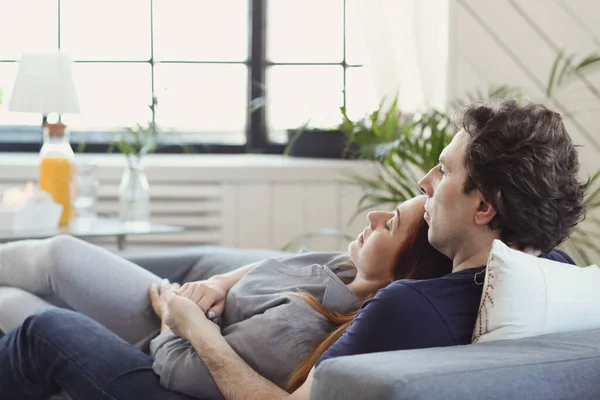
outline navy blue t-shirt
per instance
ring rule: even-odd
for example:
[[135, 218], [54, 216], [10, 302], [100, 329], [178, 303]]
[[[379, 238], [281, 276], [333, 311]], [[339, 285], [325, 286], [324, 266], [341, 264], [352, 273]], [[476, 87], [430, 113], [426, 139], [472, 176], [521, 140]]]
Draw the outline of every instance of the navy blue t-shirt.
[[[317, 365], [325, 359], [342, 356], [387, 351], [426, 348], [470, 344], [480, 303], [484, 278], [485, 266], [449, 274], [441, 278], [426, 280], [399, 280], [380, 290], [375, 297], [365, 302], [354, 321], [344, 334], [318, 360]], [[541, 257], [565, 263], [576, 264], [567, 254], [558, 250], [554, 250], [549, 253], [540, 255]]]

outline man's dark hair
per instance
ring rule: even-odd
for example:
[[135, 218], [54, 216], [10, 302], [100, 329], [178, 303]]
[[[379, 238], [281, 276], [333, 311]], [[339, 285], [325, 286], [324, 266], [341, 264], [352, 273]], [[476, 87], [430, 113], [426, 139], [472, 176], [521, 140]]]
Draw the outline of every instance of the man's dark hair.
[[494, 107], [483, 105], [471, 105], [462, 110], [455, 119], [456, 127], [465, 130], [469, 137], [464, 160], [468, 175], [464, 187], [465, 194], [477, 188], [498, 212], [489, 225], [491, 229], [500, 229], [500, 240], [519, 249], [531, 248], [547, 252], [567, 239], [571, 229], [585, 217], [584, 196], [587, 183], [581, 183], [578, 178], [579, 165], [578, 154], [563, 124], [561, 115], [541, 105], [529, 103], [521, 104], [514, 100], [506, 100]]

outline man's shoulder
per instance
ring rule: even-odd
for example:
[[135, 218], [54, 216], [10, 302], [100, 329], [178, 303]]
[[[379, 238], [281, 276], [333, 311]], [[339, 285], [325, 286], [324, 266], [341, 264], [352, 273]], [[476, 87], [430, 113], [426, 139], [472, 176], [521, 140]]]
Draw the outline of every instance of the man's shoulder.
[[[452, 293], [464, 293], [464, 289], [461, 284], [466, 281], [463, 279], [459, 279], [452, 274], [438, 278], [423, 280], [410, 280], [406, 279], [398, 280], [379, 290], [373, 298], [369, 300], [363, 305], [362, 309], [368, 309], [370, 313], [383, 314], [387, 318], [392, 317], [392, 314], [402, 314], [404, 318], [412, 318], [412, 314], [421, 314], [425, 311], [432, 312], [438, 308], [439, 303], [449, 296]], [[472, 276], [467, 282], [473, 283]]]
[[378, 292], [377, 295], [390, 300], [397, 298], [403, 298], [426, 299], [432, 295], [442, 296], [449, 291], [451, 292], [455, 290], [460, 291], [464, 290], [464, 286], [475, 287], [480, 286], [482, 282], [477, 285], [477, 277], [481, 275], [479, 280], [483, 281], [485, 273], [485, 267], [480, 267], [449, 274], [438, 278], [419, 280], [404, 279], [393, 282]]
[[457, 324], [453, 320], [457, 318], [461, 319], [464, 315], [476, 313], [481, 299], [482, 287], [485, 276], [485, 267], [480, 267], [454, 273], [438, 278], [423, 280], [397, 280], [379, 291], [372, 301], [377, 304], [371, 304], [370, 311], [375, 313], [380, 318], [422, 319], [422, 315], [428, 315], [430, 319], [440, 319], [453, 326]]
[[571, 264], [575, 265], [576, 264], [574, 260], [565, 252], [561, 250], [557, 249], [554, 249], [547, 253], [543, 253], [538, 256], [541, 258], [543, 258], [563, 263]]
[[362, 306], [359, 315], [363, 318], [368, 318], [372, 320], [378, 320], [380, 319], [387, 320], [391, 318], [395, 319], [402, 315], [402, 319], [414, 312], [422, 312], [423, 308], [430, 308], [430, 303], [421, 291], [415, 289], [414, 285], [409, 282], [402, 280], [394, 282], [378, 291], [373, 298], [367, 300]]

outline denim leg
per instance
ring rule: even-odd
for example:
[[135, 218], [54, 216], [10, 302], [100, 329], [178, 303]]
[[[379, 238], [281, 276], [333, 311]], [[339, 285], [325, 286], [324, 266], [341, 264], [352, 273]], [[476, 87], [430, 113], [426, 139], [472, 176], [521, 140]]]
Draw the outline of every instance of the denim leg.
[[21, 326], [0, 340], [0, 392], [2, 399], [45, 399], [63, 388], [75, 400], [118, 399], [188, 399], [188, 397], [167, 390], [160, 385], [158, 376], [152, 371], [152, 358], [145, 354], [90, 318], [69, 310], [55, 308], [27, 318]]

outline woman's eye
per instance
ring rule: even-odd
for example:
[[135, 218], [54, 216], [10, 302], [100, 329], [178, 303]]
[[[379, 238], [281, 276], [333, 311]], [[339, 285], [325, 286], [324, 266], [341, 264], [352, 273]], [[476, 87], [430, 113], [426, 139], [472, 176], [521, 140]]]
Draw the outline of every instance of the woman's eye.
[[390, 221], [392, 220], [388, 220], [385, 224], [385, 228], [388, 230], [391, 230], [390, 225]]

